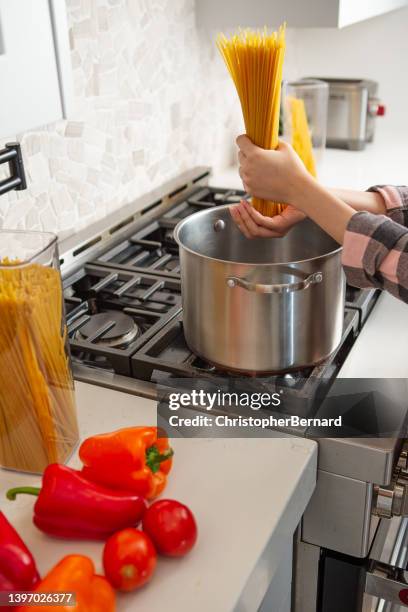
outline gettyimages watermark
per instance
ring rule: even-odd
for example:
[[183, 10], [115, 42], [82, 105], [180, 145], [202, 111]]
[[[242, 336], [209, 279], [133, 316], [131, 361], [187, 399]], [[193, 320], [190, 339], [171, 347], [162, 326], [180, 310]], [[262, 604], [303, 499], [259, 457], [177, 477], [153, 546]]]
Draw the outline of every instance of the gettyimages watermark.
[[308, 418], [302, 418], [297, 416], [293, 416], [284, 418], [278, 418], [273, 416], [258, 418], [260, 417], [230, 417], [225, 415], [211, 416], [197, 415], [193, 417], [188, 417], [176, 415], [171, 415], [168, 422], [171, 427], [190, 427], [194, 428], [198, 427], [253, 428], [269, 429], [276, 428], [317, 427], [342, 427], [342, 416], [330, 419]]
[[215, 407], [238, 406], [250, 407], [254, 410], [258, 410], [264, 407], [275, 407], [280, 406], [282, 400], [280, 392], [266, 393], [268, 392], [229, 392], [219, 389], [214, 392], [209, 392], [202, 389], [193, 389], [188, 392], [173, 392], [169, 393], [169, 410], [177, 410], [182, 407], [190, 406], [203, 408], [207, 410], [211, 410]]
[[340, 379], [323, 381], [310, 378], [271, 377], [267, 378], [197, 378], [169, 379], [158, 387], [158, 424], [171, 436], [196, 437], [276, 437], [277, 432], [282, 435], [299, 435], [316, 438], [364, 437], [368, 438], [391, 437], [407, 438], [408, 408], [407, 399], [408, 381], [401, 379]]
[[[214, 392], [207, 392], [202, 389], [198, 390], [194, 389], [189, 392], [177, 392], [169, 393], [168, 400], [169, 410], [174, 412], [187, 407], [203, 409], [210, 413], [214, 408], [229, 407], [240, 408], [244, 407], [256, 412], [263, 408], [280, 407], [282, 399], [282, 392], [267, 393], [253, 392], [227, 392], [219, 389]], [[279, 417], [271, 415], [262, 417], [252, 416], [245, 417], [240, 415], [236, 416], [221, 415], [213, 416], [198, 414], [194, 416], [187, 416], [175, 414], [169, 416], [168, 421], [171, 427], [237, 427], [250, 428], [257, 427], [262, 429], [277, 427], [342, 427], [342, 417], [326, 419], [314, 418], [305, 418], [295, 415], [284, 417]]]

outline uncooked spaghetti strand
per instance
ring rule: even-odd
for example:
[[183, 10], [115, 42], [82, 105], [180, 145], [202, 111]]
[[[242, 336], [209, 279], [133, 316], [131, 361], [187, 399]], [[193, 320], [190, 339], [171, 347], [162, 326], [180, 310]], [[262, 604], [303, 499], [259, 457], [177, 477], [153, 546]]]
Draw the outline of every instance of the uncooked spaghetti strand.
[[65, 352], [66, 332], [61, 331], [63, 308], [61, 286], [58, 272], [35, 264], [17, 267], [11, 262], [3, 262], [0, 271], [0, 387], [2, 391], [0, 398], [0, 463], [5, 466], [32, 471], [42, 471], [48, 463], [65, 459], [72, 449], [78, 437], [72, 379], [68, 358]]
[[[280, 96], [283, 62], [285, 47], [284, 26], [277, 31], [269, 34], [266, 28], [261, 32], [247, 29], [239, 31], [229, 39], [222, 34], [217, 37], [217, 45], [234, 82], [241, 104], [246, 132], [249, 137], [256, 145], [267, 149], [276, 148], [278, 141], [280, 102]], [[283, 210], [284, 205], [253, 198], [251, 203], [264, 214], [272, 215], [277, 214]]]

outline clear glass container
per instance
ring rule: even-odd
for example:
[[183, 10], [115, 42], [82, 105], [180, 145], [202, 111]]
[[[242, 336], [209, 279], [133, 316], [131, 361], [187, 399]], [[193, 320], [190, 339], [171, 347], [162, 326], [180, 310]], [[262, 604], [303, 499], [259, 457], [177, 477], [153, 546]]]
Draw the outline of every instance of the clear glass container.
[[78, 440], [78, 431], [73, 382], [67, 333], [56, 236], [50, 233], [2, 230], [0, 234], [0, 463], [2, 467], [36, 473], [42, 472], [47, 465], [54, 462], [65, 462], [71, 454]]
[[[283, 134], [284, 139], [292, 143], [296, 150], [295, 142], [298, 144], [298, 154], [302, 157], [301, 152], [305, 152], [303, 156], [308, 157], [308, 135], [311, 140], [312, 151], [315, 163], [315, 174], [316, 168], [322, 162], [326, 141], [329, 87], [327, 83], [316, 79], [303, 79], [295, 81], [285, 81], [283, 85], [283, 107], [284, 111]], [[308, 127], [308, 134], [304, 127], [305, 120]], [[306, 167], [308, 165], [304, 159]], [[308, 162], [311, 167], [312, 162]]]

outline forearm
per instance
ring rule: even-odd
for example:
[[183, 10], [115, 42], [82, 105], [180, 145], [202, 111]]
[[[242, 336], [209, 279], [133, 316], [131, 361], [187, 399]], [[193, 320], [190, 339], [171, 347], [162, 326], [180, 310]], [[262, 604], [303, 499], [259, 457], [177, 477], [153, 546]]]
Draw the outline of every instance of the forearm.
[[364, 211], [376, 214], [387, 214], [386, 206], [383, 198], [380, 193], [376, 192], [359, 191], [347, 189], [333, 188], [329, 188], [328, 190], [332, 195], [341, 200], [350, 206], [356, 211]]
[[408, 266], [404, 256], [408, 249], [408, 229], [387, 216], [381, 215], [375, 215], [361, 211], [355, 213], [349, 222], [343, 243], [342, 262], [348, 283], [354, 286], [365, 288], [374, 287], [385, 289], [396, 297], [408, 303]]
[[356, 210], [342, 199], [333, 193], [333, 191], [327, 189], [310, 176], [303, 177], [303, 183], [293, 204], [302, 211], [340, 244], [342, 244], [347, 226], [352, 216], [355, 214]]

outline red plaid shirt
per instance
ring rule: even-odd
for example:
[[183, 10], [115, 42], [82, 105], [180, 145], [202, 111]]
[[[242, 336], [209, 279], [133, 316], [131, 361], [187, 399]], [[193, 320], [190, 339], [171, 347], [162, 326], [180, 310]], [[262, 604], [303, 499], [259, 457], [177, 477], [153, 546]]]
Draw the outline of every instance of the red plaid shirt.
[[374, 287], [386, 290], [398, 298], [408, 303], [408, 186], [373, 186], [368, 191], [376, 191], [382, 195], [387, 209], [387, 215], [376, 215], [366, 212], [358, 212], [354, 214], [349, 222], [344, 238], [342, 260], [348, 283], [354, 286], [365, 288]]

